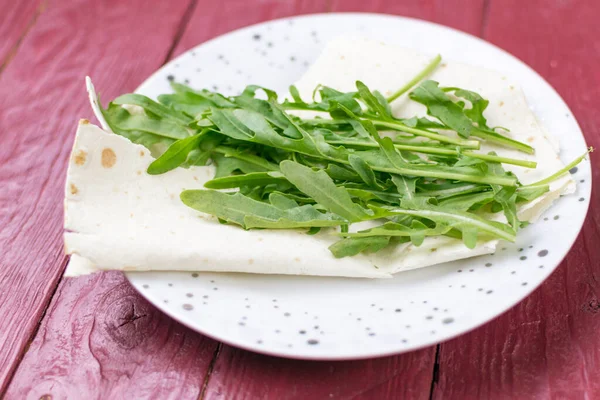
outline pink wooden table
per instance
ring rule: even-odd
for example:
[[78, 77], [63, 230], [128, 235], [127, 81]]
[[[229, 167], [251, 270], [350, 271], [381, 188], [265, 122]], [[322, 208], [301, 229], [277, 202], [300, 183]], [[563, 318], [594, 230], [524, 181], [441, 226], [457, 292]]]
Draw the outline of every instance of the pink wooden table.
[[[159, 312], [132, 289], [121, 273], [114, 272], [73, 279], [60, 279], [67, 262], [62, 245], [62, 205], [65, 170], [77, 119], [91, 116], [82, 85], [85, 74], [92, 74], [107, 98], [132, 90], [163, 63], [189, 48], [215, 36], [243, 26], [275, 18], [308, 13], [343, 11], [366, 11], [404, 15], [437, 22], [480, 36], [518, 56], [548, 79], [572, 108], [591, 146], [600, 147], [600, 46], [600, 2], [595, 0], [382, 0], [371, 2], [359, 0], [180, 0], [162, 1], [126, 0], [0, 0], [0, 396], [9, 399], [75, 399], [142, 398], [205, 399], [456, 398], [539, 398], [600, 398], [600, 195], [594, 190], [590, 214], [573, 250], [549, 280], [518, 306], [481, 328], [443, 344], [399, 356], [352, 362], [305, 362], [268, 357], [229, 347], [189, 330]], [[598, 188], [599, 163], [593, 159], [594, 185]]]

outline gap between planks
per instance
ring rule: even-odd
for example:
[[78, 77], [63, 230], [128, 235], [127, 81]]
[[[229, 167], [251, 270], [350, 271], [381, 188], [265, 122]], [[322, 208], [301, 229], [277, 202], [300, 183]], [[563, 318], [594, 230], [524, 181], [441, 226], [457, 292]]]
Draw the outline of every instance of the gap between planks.
[[191, 0], [182, 16], [181, 20], [172, 43], [168, 50], [168, 51], [164, 60], [162, 63], [163, 66], [170, 61], [173, 55], [174, 51], [180, 42], [182, 37], [185, 32], [190, 21], [198, 4], [198, 0]]
[[223, 344], [222, 342], [219, 342], [216, 348], [212, 358], [209, 365], [201, 390], [198, 400], [204, 400], [209, 383], [210, 379], [212, 373], [217, 360], [220, 354]]
[[[18, 367], [21, 363], [30, 346], [36, 337], [47, 313], [51, 305], [52, 301], [58, 290], [63, 279], [63, 274], [61, 274], [59, 278], [46, 303], [40, 316], [39, 320], [31, 334], [21, 353], [15, 363], [13, 369], [9, 374], [7, 378], [7, 383], [4, 388], [0, 388], [0, 399], [4, 399], [5, 392], [7, 391], [14, 376], [17, 371]], [[64, 256], [61, 269], [64, 272], [70, 257]]]

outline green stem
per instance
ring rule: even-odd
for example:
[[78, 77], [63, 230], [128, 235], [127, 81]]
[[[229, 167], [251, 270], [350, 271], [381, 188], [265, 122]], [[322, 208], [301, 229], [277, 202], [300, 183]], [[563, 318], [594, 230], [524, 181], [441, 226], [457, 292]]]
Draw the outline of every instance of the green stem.
[[377, 127], [382, 127], [403, 132], [410, 133], [414, 135], [425, 137], [441, 142], [460, 146], [466, 148], [475, 149], [479, 149], [480, 145], [479, 141], [473, 140], [466, 140], [458, 139], [421, 129], [413, 128], [400, 123], [375, 120], [371, 120], [375, 125]]
[[415, 169], [408, 167], [386, 168], [385, 167], [371, 166], [372, 169], [377, 171], [408, 176], [413, 176], [463, 181], [468, 182], [486, 184], [495, 184], [503, 186], [516, 186], [516, 178], [489, 175], [485, 175], [481, 176], [477, 175], [472, 175], [455, 172], [446, 172], [433, 169]]
[[475, 136], [483, 139], [489, 142], [500, 144], [509, 147], [517, 149], [528, 154], [534, 154], [536, 149], [524, 143], [509, 138], [496, 133], [486, 132], [479, 130], [475, 130], [473, 134]]
[[406, 83], [406, 84], [391, 95], [386, 99], [388, 103], [392, 102], [402, 95], [407, 92], [420, 81], [425, 77], [429, 75], [438, 65], [441, 61], [441, 56], [438, 54], [421, 72], [410, 81]]
[[407, 215], [430, 219], [434, 220], [438, 218], [448, 219], [476, 227], [499, 238], [514, 242], [516, 238], [514, 234], [505, 231], [492, 225], [487, 221], [475, 215], [467, 215], [467, 213], [450, 212], [429, 210], [416, 210], [392, 209], [391, 212], [403, 215]]
[[579, 164], [587, 155], [589, 153], [593, 152], [595, 148], [590, 147], [585, 153], [575, 159], [570, 163], [566, 165], [566, 166], [550, 176], [541, 180], [537, 182], [526, 185], [523, 187], [529, 187], [543, 185], [548, 184], [557, 179], [563, 175], [569, 172], [569, 170]]
[[470, 157], [493, 162], [508, 164], [520, 166], [528, 168], [537, 168], [537, 162], [517, 159], [498, 156], [492, 155], [487, 154], [475, 153], [471, 151], [463, 151], [462, 154]]
[[[461, 154], [470, 157], [487, 161], [520, 166], [530, 168], [536, 168], [537, 164], [536, 162], [503, 157], [472, 152], [473, 151], [464, 151], [461, 153], [451, 149], [431, 147], [429, 146], [407, 145], [394, 143], [394, 147], [401, 150], [416, 152], [426, 154], [446, 155], [457, 156]], [[335, 145], [351, 146], [367, 148], [379, 148], [379, 144], [375, 142], [343, 141], [345, 140], [326, 140], [327, 143]]]
[[279, 170], [278, 164], [272, 163], [261, 157], [251, 154], [241, 153], [229, 147], [223, 146], [217, 146], [211, 151], [225, 155], [226, 157], [230, 157], [246, 161], [270, 170], [275, 171]]

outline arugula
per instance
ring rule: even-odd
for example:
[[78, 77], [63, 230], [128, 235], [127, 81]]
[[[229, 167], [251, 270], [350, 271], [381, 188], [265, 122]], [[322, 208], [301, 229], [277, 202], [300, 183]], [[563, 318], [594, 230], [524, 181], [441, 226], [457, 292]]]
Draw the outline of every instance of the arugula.
[[[438, 55], [413, 78], [387, 98], [360, 81], [356, 81], [356, 91], [344, 92], [322, 85], [316, 87], [311, 100], [302, 99], [295, 86], [290, 87], [290, 98], [280, 101], [275, 91], [255, 85], [248, 86], [240, 95], [228, 97], [208, 90], [196, 90], [177, 83], [172, 84], [173, 93], [160, 95], [157, 101], [138, 94], [121, 95], [101, 111], [114, 132], [148, 148], [155, 158], [146, 171], [152, 175], [165, 173], [176, 168], [212, 164], [216, 168], [214, 178], [205, 183], [205, 189], [184, 190], [180, 200], [189, 207], [216, 217], [219, 222], [237, 225], [245, 229], [302, 229], [311, 235], [324, 228], [336, 228], [341, 239], [328, 248], [336, 258], [374, 252], [401, 243], [422, 244], [426, 237], [443, 235], [460, 239], [471, 249], [481, 240], [498, 239], [513, 241], [523, 224], [517, 217], [517, 204], [534, 200], [548, 191], [550, 184], [583, 160], [587, 153], [545, 179], [523, 186], [514, 175], [505, 171], [501, 165], [510, 164], [525, 168], [536, 168], [536, 162], [479, 152], [481, 139], [532, 154], [533, 148], [490, 129], [485, 114], [489, 102], [477, 93], [457, 87], [440, 87], [436, 81], [424, 80], [442, 60]], [[429, 117], [396, 118], [389, 104], [405, 94], [426, 107]], [[380, 224], [369, 229], [354, 231], [351, 224], [376, 219]], [[294, 110], [309, 110], [328, 118], [301, 118], [292, 114]], [[503, 212], [508, 223], [499, 223], [488, 218], [490, 212]], [[232, 194], [216, 189], [236, 189]]]

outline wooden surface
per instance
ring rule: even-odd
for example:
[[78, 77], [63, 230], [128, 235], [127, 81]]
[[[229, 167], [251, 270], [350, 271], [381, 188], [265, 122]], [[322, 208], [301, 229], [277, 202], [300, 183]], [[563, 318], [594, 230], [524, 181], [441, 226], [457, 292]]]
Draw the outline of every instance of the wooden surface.
[[[118, 272], [60, 281], [66, 260], [62, 253], [62, 183], [76, 119], [91, 116], [82, 89], [84, 74], [90, 74], [107, 98], [131, 90], [168, 59], [211, 37], [252, 23], [297, 14], [336, 11], [384, 12], [426, 19], [482, 36], [523, 59], [550, 81], [573, 110], [590, 144], [600, 148], [600, 118], [596, 101], [600, 96], [599, 50], [595, 40], [600, 34], [600, 3], [588, 0], [441, 0], [403, 1], [313, 0], [191, 0], [148, 3], [142, 0], [110, 1], [75, 0], [19, 1], [0, 0], [0, 209], [0, 396], [9, 399], [69, 398], [284, 399], [356, 398], [373, 399], [396, 398], [600, 398], [599, 283], [600, 227], [599, 194], [594, 190], [590, 213], [582, 234], [567, 258], [550, 279], [522, 303], [486, 326], [449, 342], [412, 353], [375, 360], [348, 362], [305, 362], [262, 356], [216, 343], [168, 319], [134, 292]], [[594, 176], [598, 176], [598, 163], [593, 163]]]

